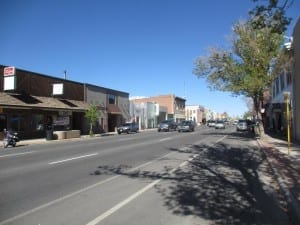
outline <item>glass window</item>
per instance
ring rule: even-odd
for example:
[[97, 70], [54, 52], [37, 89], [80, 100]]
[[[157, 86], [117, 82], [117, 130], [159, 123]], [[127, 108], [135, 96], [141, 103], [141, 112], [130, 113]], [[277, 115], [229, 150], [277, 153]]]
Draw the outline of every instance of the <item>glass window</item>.
[[275, 97], [279, 92], [279, 78], [277, 77], [275, 81], [275, 86], [276, 90]]
[[37, 131], [43, 131], [44, 129], [44, 119], [43, 115], [39, 114], [35, 114], [32, 116], [32, 120], [33, 128]]
[[281, 74], [280, 77], [280, 89], [283, 90], [285, 86], [284, 81], [284, 76], [285, 78], [284, 74]]
[[108, 95], [108, 100], [109, 104], [116, 104], [116, 96], [111, 94]]
[[290, 71], [286, 73], [287, 79], [287, 83], [288, 85], [291, 84], [292, 80], [292, 76]]
[[2, 114], [0, 114], [0, 132], [4, 130], [3, 129], [7, 128], [7, 119], [6, 115]]
[[18, 132], [20, 131], [24, 131], [25, 124], [24, 117], [20, 115], [13, 115], [10, 119], [10, 125], [11, 129]]

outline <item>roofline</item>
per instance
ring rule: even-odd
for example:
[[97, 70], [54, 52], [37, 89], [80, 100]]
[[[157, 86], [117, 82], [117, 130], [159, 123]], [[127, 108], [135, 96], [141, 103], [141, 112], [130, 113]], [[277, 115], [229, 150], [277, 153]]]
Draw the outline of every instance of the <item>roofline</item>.
[[[66, 81], [82, 85], [85, 85], [92, 86], [105, 89], [108, 91], [116, 92], [124, 94], [129, 96], [129, 93], [127, 92], [117, 90], [108, 88], [105, 87], [92, 84], [80, 82], [67, 79], [62, 78], [49, 75], [36, 72], [23, 69], [21, 69], [16, 67], [15, 66], [16, 70], [20, 71], [34, 74], [40, 76], [49, 78], [56, 79], [63, 81]], [[8, 67], [8, 66], [0, 64], [0, 67]]]
[[121, 91], [114, 89], [108, 88], [101, 86], [96, 85], [88, 83], [84, 83], [84, 85], [90, 86], [93, 87], [100, 88], [104, 89], [108, 91], [121, 93], [129, 96], [129, 93], [127, 92]]

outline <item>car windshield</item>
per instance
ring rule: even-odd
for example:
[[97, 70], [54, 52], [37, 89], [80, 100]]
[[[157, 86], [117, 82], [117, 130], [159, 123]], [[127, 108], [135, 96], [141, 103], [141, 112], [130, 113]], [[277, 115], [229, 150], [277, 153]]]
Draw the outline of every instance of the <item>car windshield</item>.
[[188, 121], [183, 121], [179, 124], [184, 125], [189, 125], [190, 122]]
[[173, 121], [167, 120], [163, 121], [160, 123], [171, 123]]
[[121, 126], [130, 126], [132, 124], [130, 123], [126, 123]]

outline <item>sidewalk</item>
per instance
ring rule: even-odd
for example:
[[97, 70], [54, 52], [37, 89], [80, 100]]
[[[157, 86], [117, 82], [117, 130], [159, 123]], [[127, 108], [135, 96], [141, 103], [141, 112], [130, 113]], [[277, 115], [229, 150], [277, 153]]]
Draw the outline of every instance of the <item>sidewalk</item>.
[[284, 140], [277, 138], [270, 136], [272, 135], [265, 134], [261, 139], [257, 139], [258, 142], [266, 156], [269, 163], [275, 175], [278, 182], [287, 202], [288, 212], [293, 223], [294, 224], [300, 224], [300, 145], [294, 143], [290, 143], [290, 155], [288, 152], [288, 142]]
[[[91, 137], [88, 135], [82, 135], [78, 138], [65, 139], [57, 140], [56, 139], [52, 140], [46, 140], [46, 138], [31, 139], [21, 140], [16, 144], [19, 145], [27, 145], [36, 144], [51, 143], [59, 141], [59, 142], [64, 141], [68, 141], [84, 139], [93, 138], [98, 138], [107, 136], [118, 135], [117, 132], [105, 132], [107, 133], [97, 134], [96, 134], [92, 137]], [[148, 128], [150, 129], [145, 129], [138, 131], [141, 132], [145, 132], [149, 131], [158, 130], [155, 128]]]
[[94, 138], [99, 138], [99, 137], [115, 135], [118, 134], [115, 132], [108, 132], [110, 133], [96, 134], [92, 137], [91, 137], [88, 135], [82, 135], [78, 138], [63, 139], [57, 140], [59, 139], [48, 140], [45, 138], [30, 139], [20, 140], [21, 141], [17, 143], [17, 147], [19, 145], [25, 145], [40, 144], [44, 144], [58, 142], [67, 141], [71, 141], [83, 139]]

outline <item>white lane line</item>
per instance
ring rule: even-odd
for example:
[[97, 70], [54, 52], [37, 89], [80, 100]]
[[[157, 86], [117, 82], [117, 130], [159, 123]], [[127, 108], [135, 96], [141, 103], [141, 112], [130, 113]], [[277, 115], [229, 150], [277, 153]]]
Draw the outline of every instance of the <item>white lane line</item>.
[[224, 136], [218, 140], [217, 139], [216, 143], [220, 142], [225, 139], [228, 135], [226, 135]]
[[0, 158], [10, 157], [15, 156], [23, 155], [35, 153], [35, 151], [32, 151], [28, 152], [20, 153], [8, 154], [0, 156]]
[[50, 165], [52, 165], [62, 163], [69, 161], [70, 161], [83, 158], [94, 156], [99, 154], [98, 153], [94, 153], [92, 154], [84, 155], [76, 157], [66, 159], [58, 161], [56, 161], [48, 163]]
[[53, 205], [60, 202], [75, 196], [81, 193], [89, 190], [98, 186], [109, 182], [121, 176], [122, 175], [116, 175], [114, 176], [102, 181], [87, 187], [80, 190], [64, 196], [60, 198], [54, 200], [45, 204], [28, 211], [23, 213], [16, 216], [0, 222], [0, 225], [4, 225], [10, 223], [21, 218], [29, 215], [45, 208]]
[[173, 138], [169, 137], [168, 138], [164, 138], [159, 140], [159, 142], [162, 142], [167, 140], [171, 140]]
[[126, 205], [132, 201], [136, 198], [138, 197], [161, 181], [161, 179], [154, 181], [143, 188], [127, 198], [121, 202], [105, 212], [98, 217], [91, 221], [87, 224], [85, 225], [95, 225], [102, 221], [107, 217], [111, 215], [117, 211], [121, 208]]
[[[28, 211], [20, 214], [16, 216], [0, 222], [0, 225], [4, 225], [12, 222], [21, 218], [29, 215], [34, 213], [38, 211], [46, 208], [55, 204], [68, 199], [82, 193], [114, 180], [122, 176], [123, 175], [116, 175], [107, 179], [94, 184], [85, 188], [79, 190], [47, 203], [39, 206]], [[130, 172], [139, 169], [162, 159], [168, 155], [173, 153], [168, 153], [163, 155], [158, 158], [145, 163], [133, 168], [129, 169], [128, 172]]]
[[[120, 209], [138, 197], [153, 187], [161, 181], [163, 179], [157, 179], [143, 188], [138, 191], [119, 203], [108, 210], [85, 225], [95, 225], [101, 222], [106, 218], [113, 214]], [[189, 161], [193, 160], [191, 159], [188, 160], [183, 162], [176, 168], [173, 168], [169, 173], [169, 174], [173, 174], [178, 168], [181, 168], [187, 165]]]

